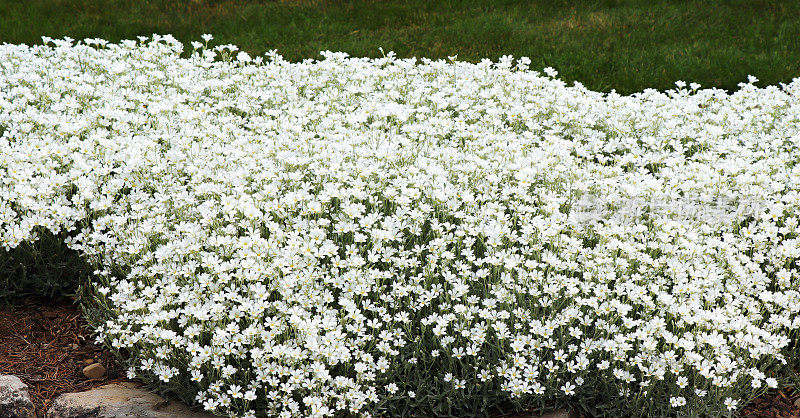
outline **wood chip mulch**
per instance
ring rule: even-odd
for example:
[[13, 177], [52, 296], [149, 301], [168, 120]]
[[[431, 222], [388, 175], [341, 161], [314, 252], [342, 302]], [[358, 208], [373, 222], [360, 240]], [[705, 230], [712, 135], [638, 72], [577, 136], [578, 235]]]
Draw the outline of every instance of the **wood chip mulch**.
[[[30, 395], [36, 409], [36, 417], [43, 417], [54, 399], [60, 394], [82, 391], [114, 382], [128, 381], [123, 370], [116, 364], [110, 353], [96, 345], [86, 322], [77, 306], [67, 301], [47, 301], [30, 299], [13, 307], [0, 306], [0, 375], [15, 375], [28, 385]], [[800, 394], [787, 391], [772, 391], [755, 400], [740, 411], [740, 416], [744, 418], [800, 418], [800, 409], [794, 402], [800, 403]], [[108, 370], [102, 379], [88, 380], [82, 373], [83, 368], [94, 361], [101, 364]]]
[[800, 408], [795, 404], [800, 398], [800, 393], [787, 394], [787, 390], [783, 391], [773, 390], [755, 400], [740, 411], [740, 417], [745, 418], [779, 418], [800, 417]]
[[[79, 392], [114, 382], [129, 381], [125, 376], [125, 371], [118, 366], [109, 352], [96, 345], [86, 322], [83, 318], [80, 309], [69, 301], [46, 301], [29, 299], [13, 307], [0, 306], [0, 375], [15, 375], [28, 385], [28, 390], [34, 405], [37, 417], [43, 417], [54, 399], [62, 393]], [[82, 371], [89, 363], [100, 363], [107, 369], [106, 374], [101, 378], [89, 381]]]

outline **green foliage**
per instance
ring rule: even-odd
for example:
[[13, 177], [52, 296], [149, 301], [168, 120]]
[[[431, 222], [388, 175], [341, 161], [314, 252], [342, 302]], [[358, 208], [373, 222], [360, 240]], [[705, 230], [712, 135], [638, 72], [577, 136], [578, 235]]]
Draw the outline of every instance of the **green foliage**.
[[0, 305], [14, 304], [27, 297], [41, 297], [51, 299], [60, 299], [73, 295], [82, 281], [92, 272], [91, 267], [79, 257], [78, 253], [68, 248], [64, 242], [65, 235], [56, 236], [49, 233], [42, 233], [39, 240], [33, 243], [23, 242], [17, 248], [7, 251], [0, 249]]
[[292, 61], [318, 57], [321, 50], [343, 51], [355, 56], [379, 57], [378, 47], [396, 52], [398, 56], [444, 58], [457, 54], [460, 60], [475, 61], [507, 55], [531, 57], [533, 70], [553, 66], [568, 83], [576, 79], [592, 90], [632, 93], [647, 88], [670, 89], [678, 79], [733, 91], [750, 73], [766, 84], [787, 82], [797, 75], [800, 58], [800, 3], [796, 1], [704, 1], [586, 0], [582, 1], [452, 0], [443, 1], [309, 0], [252, 1], [236, 0], [198, 0], [177, 2], [162, 0], [34, 0], [17, 2], [0, 2], [0, 42], [41, 44], [41, 36], [82, 38], [97, 37], [112, 41], [169, 32], [184, 42], [199, 40], [201, 33], [213, 33], [216, 44], [234, 44], [255, 56], [273, 48]]

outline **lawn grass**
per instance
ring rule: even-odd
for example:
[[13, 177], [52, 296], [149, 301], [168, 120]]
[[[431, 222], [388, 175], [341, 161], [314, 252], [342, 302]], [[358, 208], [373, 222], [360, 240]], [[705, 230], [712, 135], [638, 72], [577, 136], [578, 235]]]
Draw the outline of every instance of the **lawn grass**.
[[760, 79], [759, 85], [787, 82], [800, 74], [800, 1], [735, 0], [651, 1], [620, 1], [420, 0], [398, 1], [355, 0], [325, 1], [317, 0], [249, 1], [235, 0], [30, 0], [22, 1], [0, 1], [0, 42], [40, 44], [42, 35], [73, 38], [98, 37], [113, 41], [158, 33], [170, 33], [183, 41], [198, 40], [202, 33], [213, 33], [217, 43], [232, 43], [255, 55], [275, 48], [288, 60], [319, 58], [319, 50], [345, 51], [355, 56], [379, 56], [378, 47], [396, 52], [400, 57], [421, 57], [444, 58], [457, 54], [460, 60], [476, 61], [487, 57], [495, 60], [505, 54], [531, 57], [533, 70], [553, 66], [567, 82], [577, 80], [594, 90], [630, 93], [647, 88], [670, 89], [676, 80], [696, 81], [705, 86], [732, 90], [751, 73]]

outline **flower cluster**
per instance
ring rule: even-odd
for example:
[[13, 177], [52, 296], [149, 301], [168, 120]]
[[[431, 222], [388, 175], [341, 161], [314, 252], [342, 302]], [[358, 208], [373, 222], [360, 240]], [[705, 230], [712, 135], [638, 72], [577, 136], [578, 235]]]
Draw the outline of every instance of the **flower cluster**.
[[[45, 45], [0, 45], [0, 246], [9, 250], [46, 232], [69, 233], [68, 244], [97, 266], [93, 295], [106, 314], [97, 328], [100, 340], [131, 353], [130, 375], [169, 384], [217, 414], [241, 416], [313, 416], [391, 414], [408, 407], [425, 414], [441, 412], [436, 396], [461, 399], [464, 409], [495, 398], [526, 406], [568, 402], [611, 403], [636, 414], [728, 414], [778, 382], [772, 367], [786, 362], [800, 319], [798, 215], [800, 208], [800, 82], [757, 89], [752, 78], [733, 93], [680, 83], [674, 92], [648, 90], [631, 96], [598, 93], [557, 80], [555, 70], [530, 71], [527, 58], [480, 62], [354, 57], [325, 51], [321, 61], [286, 62], [274, 51], [255, 59], [232, 45], [211, 47], [209, 35], [186, 51], [172, 36], [156, 36], [115, 44], [100, 40], [45, 39]], [[683, 216], [667, 209], [693, 195], [732, 203], [726, 216]], [[600, 201], [599, 218], [586, 222], [575, 203]], [[659, 211], [643, 207], [622, 217], [613, 214], [632, 202], [659, 202]]]

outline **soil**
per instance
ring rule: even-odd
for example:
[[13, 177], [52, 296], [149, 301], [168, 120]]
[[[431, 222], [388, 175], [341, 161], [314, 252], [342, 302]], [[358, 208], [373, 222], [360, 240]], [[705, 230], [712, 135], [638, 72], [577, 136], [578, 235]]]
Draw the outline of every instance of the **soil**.
[[[37, 417], [43, 417], [53, 401], [59, 394], [82, 391], [114, 382], [130, 381], [108, 351], [95, 344], [91, 332], [78, 307], [69, 301], [48, 301], [36, 299], [29, 299], [13, 307], [0, 307], [0, 375], [14, 374], [29, 386], [29, 392], [36, 410]], [[754, 400], [739, 412], [742, 418], [779, 418], [800, 417], [800, 410], [794, 403], [800, 398], [800, 394], [774, 390]], [[81, 371], [89, 362], [97, 362], [105, 366], [107, 372], [104, 377], [94, 380], [87, 379]], [[513, 414], [515, 418], [532, 417], [526, 414]]]

